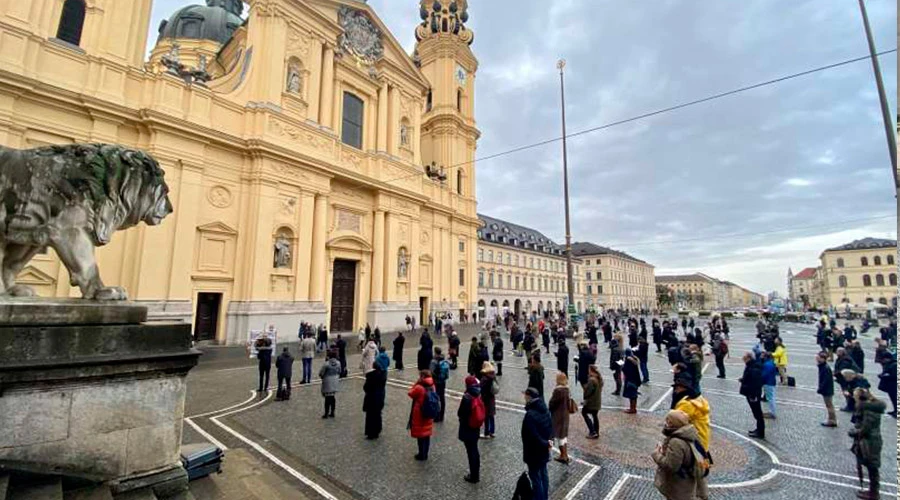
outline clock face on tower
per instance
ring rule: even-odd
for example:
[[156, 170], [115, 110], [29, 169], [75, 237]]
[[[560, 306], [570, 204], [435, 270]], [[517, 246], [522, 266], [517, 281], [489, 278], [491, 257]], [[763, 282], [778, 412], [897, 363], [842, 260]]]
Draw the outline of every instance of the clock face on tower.
[[457, 82], [461, 86], [466, 86], [467, 74], [465, 70], [461, 65], [457, 65], [455, 75]]

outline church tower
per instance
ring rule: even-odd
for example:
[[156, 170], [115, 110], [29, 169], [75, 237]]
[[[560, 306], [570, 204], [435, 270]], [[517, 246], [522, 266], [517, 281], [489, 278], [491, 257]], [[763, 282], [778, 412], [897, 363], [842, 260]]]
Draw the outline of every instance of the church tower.
[[[476, 142], [480, 135], [475, 123], [474, 112], [475, 75], [479, 64], [470, 47], [475, 34], [464, 25], [469, 19], [467, 0], [420, 0], [420, 12], [422, 22], [416, 29], [417, 42], [414, 57], [416, 63], [431, 84], [431, 88], [426, 99], [422, 129], [422, 159], [426, 166], [444, 167], [447, 178], [446, 184], [455, 196], [473, 202], [457, 204], [474, 208], [475, 192], [475, 167], [474, 162]], [[475, 212], [464, 214], [474, 217]]]

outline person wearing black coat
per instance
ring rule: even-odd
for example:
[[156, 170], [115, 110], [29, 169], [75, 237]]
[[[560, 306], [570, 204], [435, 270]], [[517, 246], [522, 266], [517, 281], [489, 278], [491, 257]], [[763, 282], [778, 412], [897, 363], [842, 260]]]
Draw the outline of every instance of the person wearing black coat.
[[[842, 370], [850, 369], [860, 374], [860, 369], [843, 347], [836, 348], [836, 358], [833, 369], [834, 377], [841, 388], [843, 392], [847, 392], [847, 383], [845, 379], [841, 374]], [[845, 395], [845, 406], [840, 410], [852, 413], [855, 409], [855, 402], [854, 397]]]
[[834, 379], [832, 371], [827, 362], [827, 353], [823, 352], [815, 356], [818, 369], [818, 384], [817, 393], [822, 396], [826, 409], [828, 419], [820, 424], [825, 427], [837, 427], [837, 421], [833, 403], [834, 389]]
[[275, 363], [277, 376], [277, 384], [276, 400], [289, 400], [291, 393], [291, 387], [292, 367], [294, 360], [293, 356], [289, 353], [289, 348], [285, 347], [282, 353], [277, 359]]
[[599, 342], [598, 343], [597, 329], [595, 326], [591, 326], [591, 327], [587, 329], [587, 335], [589, 344], [593, 345], [597, 345]]
[[620, 349], [619, 342], [620, 334], [610, 342], [610, 354], [609, 369], [613, 372], [613, 376], [616, 386], [615, 390], [612, 394], [617, 396], [621, 394], [622, 386], [622, 380], [621, 376], [622, 366], [618, 362], [623, 359], [624, 349]]
[[504, 356], [504, 343], [499, 333], [499, 332], [494, 331], [490, 333], [493, 339], [492, 344], [492, 353], [494, 364], [496, 367], [496, 376], [502, 376], [502, 364]]
[[272, 341], [265, 332], [255, 341], [254, 346], [257, 351], [258, 368], [259, 374], [258, 389], [257, 393], [261, 396], [264, 391], [268, 391], [272, 358]]
[[527, 331], [522, 341], [524, 347], [525, 355], [530, 357], [531, 352], [534, 347], [535, 343], [535, 339], [530, 331]]
[[746, 398], [756, 422], [756, 429], [749, 432], [748, 435], [754, 438], [765, 439], [765, 424], [761, 404], [762, 380], [761, 363], [749, 352], [744, 354], [743, 359], [745, 367], [742, 377], [739, 379], [740, 383], [740, 394]]
[[638, 332], [636, 328], [632, 326], [633, 327], [629, 327], [628, 342], [629, 340], [629, 347], [633, 349], [638, 346]]
[[448, 337], [448, 354], [450, 362], [450, 369], [454, 370], [458, 368], [459, 349], [461, 342], [458, 335], [452, 332]]
[[582, 344], [579, 349], [578, 358], [577, 378], [580, 385], [583, 387], [588, 383], [589, 375], [589, 367], [596, 362], [596, 358], [588, 346]]
[[850, 348], [848, 350], [850, 356], [859, 368], [858, 373], [864, 373], [865, 361], [865, 354], [858, 341], [853, 341]]
[[457, 414], [459, 422], [458, 435], [458, 439], [463, 442], [466, 449], [469, 466], [469, 472], [464, 478], [465, 482], [476, 483], [480, 482], [480, 454], [478, 448], [478, 444], [480, 436], [480, 426], [474, 428], [469, 425], [474, 400], [480, 399], [481, 389], [478, 380], [475, 376], [469, 376], [465, 379], [466, 391], [461, 399]]
[[549, 481], [547, 467], [550, 457], [550, 444], [553, 436], [551, 414], [536, 388], [530, 387], [524, 393], [526, 403], [525, 407], [526, 413], [522, 423], [521, 436], [523, 447], [523, 460], [528, 468], [528, 475], [531, 480], [534, 500], [547, 500], [549, 496]]
[[642, 374], [642, 383], [647, 385], [650, 381], [648, 364], [649, 352], [649, 345], [646, 336], [640, 336], [638, 347], [636, 354], [639, 361], [641, 374]]
[[483, 348], [477, 337], [473, 337], [470, 346], [467, 363], [467, 374], [477, 376], [481, 369], [485, 360], [482, 355]]
[[558, 349], [555, 354], [557, 358], [557, 363], [558, 371], [568, 376], [569, 350], [566, 344], [563, 342], [558, 345]]
[[417, 368], [419, 371], [426, 370], [429, 368], [433, 354], [433, 342], [430, 335], [426, 329], [424, 329], [420, 339], [420, 348], [417, 354]]
[[395, 369], [399, 371], [404, 370], [403, 357], [403, 351], [405, 343], [405, 338], [401, 330], [393, 341], [393, 358], [395, 362]]
[[382, 411], [384, 407], [386, 392], [387, 372], [383, 370], [380, 365], [376, 364], [373, 370], [365, 374], [363, 410], [366, 414], [365, 421], [365, 434], [367, 439], [377, 439], [382, 431]]
[[888, 414], [897, 419], [897, 365], [896, 358], [889, 351], [880, 357], [878, 362], [882, 364], [882, 372], [879, 377], [878, 389], [887, 393], [893, 406], [893, 411]]
[[603, 324], [603, 334], [605, 343], [608, 344], [611, 342], [613, 333], [612, 325], [608, 321]]
[[339, 333], [336, 338], [334, 346], [337, 350], [338, 354], [338, 359], [341, 369], [340, 378], [344, 378], [348, 376], [347, 369], [346, 346], [346, 342]]
[[541, 332], [542, 342], [542, 344], [545, 349], [546, 353], [550, 354], [550, 332], [549, 328], [545, 328], [543, 332]]

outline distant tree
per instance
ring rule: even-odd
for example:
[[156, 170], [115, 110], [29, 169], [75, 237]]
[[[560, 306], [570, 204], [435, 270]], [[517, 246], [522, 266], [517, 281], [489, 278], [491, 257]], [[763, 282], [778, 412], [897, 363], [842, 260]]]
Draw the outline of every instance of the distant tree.
[[672, 308], [674, 304], [674, 292], [664, 285], [657, 284], [656, 287], [657, 301], [660, 309]]

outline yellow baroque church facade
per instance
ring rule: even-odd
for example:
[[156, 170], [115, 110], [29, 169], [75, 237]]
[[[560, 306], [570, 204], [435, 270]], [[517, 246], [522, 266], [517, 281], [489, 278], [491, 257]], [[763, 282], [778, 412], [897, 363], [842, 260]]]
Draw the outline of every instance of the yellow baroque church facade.
[[[148, 306], [152, 318], [193, 321], [195, 338], [231, 345], [246, 342], [249, 330], [277, 327], [280, 340], [294, 341], [300, 321], [327, 324], [332, 333], [354, 331], [368, 324], [386, 329], [402, 327], [408, 314], [422, 323], [431, 313], [474, 311], [477, 300], [476, 263], [477, 228], [474, 154], [479, 133], [474, 120], [475, 59], [466, 0], [420, 1], [420, 16], [415, 53], [407, 54], [368, 4], [353, 0], [211, 0], [179, 10], [160, 26], [160, 36], [148, 59], [146, 53], [152, 0], [0, 0], [0, 145], [25, 149], [50, 144], [89, 142], [117, 143], [146, 150], [163, 166], [175, 211], [158, 227], [141, 226], [116, 234], [111, 243], [96, 250], [104, 282], [126, 287], [131, 300]], [[50, 251], [35, 258], [19, 277], [47, 297], [78, 297], [65, 268]]]

